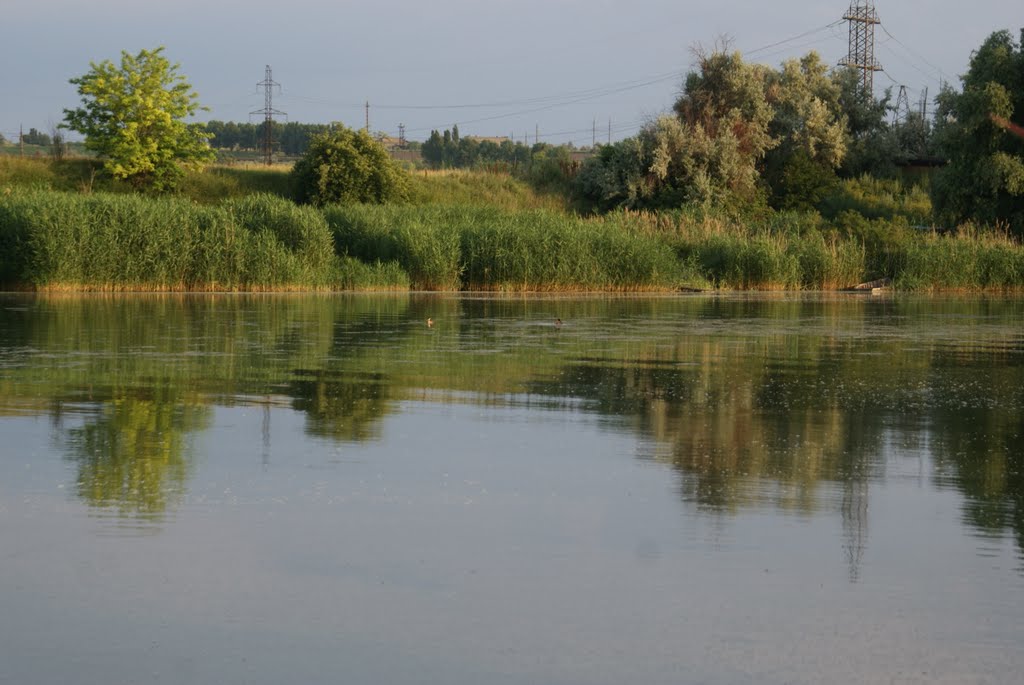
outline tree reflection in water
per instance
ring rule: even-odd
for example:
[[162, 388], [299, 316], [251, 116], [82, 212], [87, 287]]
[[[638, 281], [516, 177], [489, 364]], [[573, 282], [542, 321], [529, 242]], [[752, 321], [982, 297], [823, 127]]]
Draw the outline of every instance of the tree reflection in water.
[[186, 436], [208, 427], [212, 410], [208, 407], [163, 399], [122, 397], [101, 403], [96, 414], [82, 426], [69, 429], [67, 437], [68, 458], [77, 465], [77, 490], [80, 496], [93, 507], [117, 510], [121, 516], [158, 522], [185, 493], [188, 478], [192, 469], [192, 458], [186, 445]]
[[[0, 350], [16, 361], [0, 380], [0, 396], [23, 412], [27, 406], [59, 415], [68, 403], [88, 407], [85, 425], [61, 432], [78, 471], [79, 495], [92, 506], [117, 510], [122, 516], [159, 519], [186, 489], [193, 462], [188, 438], [209, 426], [214, 406], [252, 405], [271, 412], [287, 406], [303, 415], [308, 435], [347, 443], [381, 439], [384, 417], [398, 412], [405, 400], [478, 402], [491, 408], [520, 393], [548, 399], [546, 412], [565, 399], [644, 439], [651, 457], [676, 469], [683, 502], [720, 517], [763, 506], [798, 513], [833, 511], [842, 519], [842, 543], [851, 578], [857, 580], [867, 542], [870, 483], [886, 478], [895, 445], [931, 459], [935, 483], [964, 493], [964, 522], [983, 535], [1013, 534], [1024, 551], [1024, 339], [1020, 334], [1024, 303], [1016, 299], [870, 300], [822, 296], [565, 299], [400, 296], [396, 297], [165, 297], [152, 298], [30, 298], [0, 312]], [[264, 455], [267, 459], [273, 423], [264, 415]]]

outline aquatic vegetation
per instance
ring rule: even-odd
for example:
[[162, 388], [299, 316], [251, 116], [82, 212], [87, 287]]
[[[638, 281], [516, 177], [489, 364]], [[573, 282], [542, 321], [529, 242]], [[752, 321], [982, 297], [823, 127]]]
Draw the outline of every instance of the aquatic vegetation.
[[366, 261], [377, 259], [397, 261], [408, 272], [414, 289], [449, 290], [458, 289], [512, 291], [596, 290], [620, 291], [671, 290], [697, 278], [693, 273], [690, 280], [667, 242], [609, 220], [589, 220], [547, 210], [511, 212], [487, 207], [460, 206], [436, 207], [350, 205], [325, 208], [325, 216], [334, 233], [337, 251]]
[[0, 279], [5, 285], [51, 290], [245, 290], [337, 288], [342, 281], [350, 287], [365, 287], [360, 278], [367, 277], [371, 286], [381, 286], [388, 277], [396, 280], [385, 287], [404, 284], [406, 280], [395, 267], [359, 270], [338, 262], [326, 223], [318, 212], [269, 195], [253, 196], [216, 207], [201, 206], [182, 199], [100, 193], [88, 195], [43, 191], [24, 191], [0, 197]]

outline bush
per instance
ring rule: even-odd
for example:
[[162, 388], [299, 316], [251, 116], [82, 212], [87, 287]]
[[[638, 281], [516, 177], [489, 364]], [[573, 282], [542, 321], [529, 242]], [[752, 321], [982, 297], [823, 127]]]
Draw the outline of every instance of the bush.
[[356, 131], [342, 127], [313, 139], [306, 154], [293, 168], [292, 177], [296, 198], [300, 201], [320, 206], [328, 204], [379, 203], [402, 200], [407, 194], [408, 181], [406, 172], [392, 160], [385, 149], [364, 131]]

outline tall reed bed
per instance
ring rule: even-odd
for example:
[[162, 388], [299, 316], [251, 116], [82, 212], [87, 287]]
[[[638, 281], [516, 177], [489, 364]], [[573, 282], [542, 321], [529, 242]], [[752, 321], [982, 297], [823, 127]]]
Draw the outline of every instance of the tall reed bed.
[[608, 220], [619, 225], [622, 230], [631, 230], [655, 237], [672, 246], [681, 262], [713, 288], [757, 290], [834, 290], [857, 284], [865, 278], [866, 251], [860, 242], [842, 239], [822, 227], [819, 216], [799, 214], [780, 214], [761, 219], [743, 219], [699, 211], [670, 213], [626, 212], [611, 215]]
[[928, 233], [917, 240], [905, 242], [893, 259], [900, 265], [895, 275], [895, 285], [901, 289], [919, 291], [953, 290], [982, 291], [1018, 290], [1024, 287], [1024, 249], [1018, 241], [1004, 234], [982, 232], [971, 226], [965, 226], [954, 235]]
[[337, 251], [367, 261], [372, 259], [395, 260], [408, 272], [413, 288], [429, 290], [553, 291], [592, 290], [623, 291], [671, 290], [686, 284], [688, 276], [669, 245], [663, 240], [627, 229], [613, 221], [587, 220], [548, 210], [510, 212], [493, 207], [455, 206], [338, 206], [326, 208], [324, 214], [335, 236]]
[[360, 277], [372, 275], [378, 282], [389, 273], [403, 283], [400, 272], [369, 268], [361, 270], [339, 263], [333, 249], [333, 240], [321, 213], [272, 196], [258, 195], [208, 208], [182, 199], [103, 194], [80, 195], [48, 191], [29, 191], [0, 196], [0, 279], [7, 285], [51, 290], [72, 289], [107, 290], [249, 290], [338, 288], [342, 279], [352, 284]]

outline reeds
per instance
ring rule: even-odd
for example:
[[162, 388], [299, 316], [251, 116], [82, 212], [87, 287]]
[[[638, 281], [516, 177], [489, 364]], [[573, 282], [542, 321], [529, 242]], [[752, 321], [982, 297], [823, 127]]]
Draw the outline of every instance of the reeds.
[[833, 290], [888, 276], [903, 290], [1006, 291], [1024, 289], [1024, 247], [1004, 232], [966, 226], [954, 235], [912, 229], [905, 218], [870, 220], [847, 210], [831, 223], [814, 214], [783, 214], [744, 218], [697, 210], [655, 213], [620, 212], [588, 219], [551, 209], [522, 210], [463, 204], [301, 207], [274, 195], [256, 194], [209, 206], [179, 198], [103, 193], [64, 193], [45, 189], [0, 189], [0, 285], [51, 290], [358, 290], [619, 291], [671, 291], [681, 289]]
[[408, 272], [413, 288], [427, 290], [554, 291], [589, 290], [626, 291], [671, 290], [687, 284], [683, 268], [666, 242], [631, 230], [612, 221], [587, 220], [548, 210], [510, 212], [494, 208], [466, 206], [439, 207], [389, 206], [336, 206], [325, 209], [325, 216], [334, 233], [337, 251], [367, 261], [374, 259], [395, 260]]
[[45, 191], [29, 191], [0, 196], [0, 278], [5, 285], [41, 289], [132, 290], [237, 290], [338, 289], [342, 280], [354, 288], [364, 276], [375, 286], [392, 277], [399, 286], [407, 279], [392, 267], [360, 270], [339, 262], [333, 250], [333, 240], [321, 214], [272, 196], [257, 195], [215, 207], [201, 206], [185, 200], [99, 193], [84, 195]]
[[929, 233], [917, 240], [905, 242], [898, 255], [900, 270], [895, 275], [895, 285], [901, 289], [919, 291], [953, 290], [974, 291], [1004, 291], [1024, 288], [1024, 250], [1019, 242], [1005, 234], [980, 230], [968, 224], [952, 235]]

